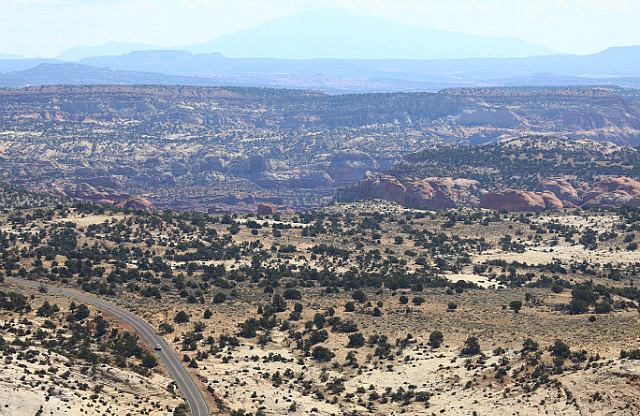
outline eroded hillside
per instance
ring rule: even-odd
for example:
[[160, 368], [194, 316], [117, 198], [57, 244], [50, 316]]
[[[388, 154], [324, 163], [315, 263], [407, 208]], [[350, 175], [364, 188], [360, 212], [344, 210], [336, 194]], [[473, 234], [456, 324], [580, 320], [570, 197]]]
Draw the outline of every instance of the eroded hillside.
[[47, 192], [105, 202], [131, 208], [170, 208], [200, 211], [218, 210], [253, 211], [261, 201], [296, 210], [317, 206], [331, 200], [337, 187], [364, 179], [366, 173], [388, 169], [405, 155], [439, 143], [481, 143], [533, 134], [608, 140], [623, 145], [640, 145], [639, 97], [635, 91], [610, 88], [447, 90], [437, 94], [372, 94], [329, 96], [318, 92], [267, 89], [141, 86], [56, 86], [0, 90], [0, 179]]
[[524, 138], [503, 140], [492, 144], [473, 146], [438, 146], [410, 155], [393, 167], [378, 174], [373, 174], [358, 183], [340, 188], [337, 194], [338, 201], [350, 201], [362, 199], [385, 199], [416, 207], [435, 209], [478, 206], [483, 208], [523, 211], [570, 208], [580, 206], [640, 206], [639, 154], [636, 149], [593, 140], [540, 137]]

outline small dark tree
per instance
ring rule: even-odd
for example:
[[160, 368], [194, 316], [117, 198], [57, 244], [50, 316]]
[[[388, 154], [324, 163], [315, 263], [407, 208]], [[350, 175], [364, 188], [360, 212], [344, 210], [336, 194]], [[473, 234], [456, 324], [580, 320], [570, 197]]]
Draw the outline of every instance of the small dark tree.
[[366, 301], [366, 295], [363, 290], [358, 289], [358, 290], [353, 291], [352, 296], [353, 299], [361, 303]]
[[441, 345], [443, 341], [443, 335], [441, 331], [436, 330], [430, 333], [429, 342], [430, 342], [432, 347], [435, 348], [439, 348]]
[[472, 337], [467, 338], [467, 339], [464, 343], [461, 353], [463, 354], [461, 355], [473, 355], [480, 354], [481, 351], [479, 342], [477, 338], [472, 336]]
[[354, 333], [349, 335], [349, 342], [347, 346], [347, 347], [352, 348], [359, 348], [365, 345], [365, 338], [362, 334], [358, 332], [359, 333]]
[[589, 304], [583, 300], [579, 299], [572, 299], [569, 303], [567, 307], [568, 310], [570, 314], [580, 314], [588, 312], [589, 308]]
[[299, 300], [303, 297], [302, 296], [301, 292], [295, 289], [288, 289], [283, 292], [283, 297], [288, 300]]
[[254, 338], [257, 334], [257, 330], [259, 329], [260, 325], [259, 321], [254, 318], [249, 318], [243, 323], [239, 323], [240, 331], [238, 335], [247, 338]]
[[75, 310], [75, 311], [69, 314], [67, 318], [67, 320], [71, 322], [76, 321], [78, 321], [86, 318], [89, 317], [90, 313], [88, 307], [84, 304], [80, 304]]
[[189, 321], [189, 316], [183, 311], [181, 311], [177, 313], [174, 319], [175, 322], [179, 324], [181, 323], [185, 323]]
[[425, 299], [422, 297], [415, 297], [412, 299], [412, 303], [417, 306], [418, 306], [425, 302]]
[[106, 320], [100, 315], [99, 315], [94, 318], [95, 331], [97, 336], [101, 336], [105, 334], [108, 328], [108, 324]]
[[157, 366], [158, 362], [156, 358], [153, 354], [148, 354], [142, 357], [142, 365], [147, 368], [152, 368], [156, 366]]
[[312, 351], [312, 358], [320, 362], [325, 362], [329, 361], [335, 357], [335, 355], [332, 351], [325, 347], [321, 346], [316, 346]]
[[522, 301], [518, 300], [515, 300], [510, 302], [509, 307], [517, 314], [522, 307]]
[[50, 317], [54, 314], [60, 310], [57, 304], [51, 304], [50, 305], [48, 301], [45, 301], [41, 306], [41, 307], [37, 309], [37, 315], [39, 316], [46, 317]]
[[279, 294], [275, 294], [273, 297], [272, 302], [272, 308], [273, 306], [275, 312], [284, 312], [287, 308], [287, 304], [284, 298]]
[[226, 296], [223, 292], [219, 292], [214, 295], [213, 302], [213, 303], [218, 304], [224, 303], [226, 300]]
[[570, 348], [567, 344], [562, 341], [558, 339], [556, 339], [554, 343], [555, 344], [550, 347], [551, 353], [552, 355], [565, 359], [569, 357], [571, 354]]
[[532, 338], [528, 338], [524, 341], [523, 346], [523, 352], [532, 351], [536, 351], [538, 348], [538, 343], [531, 339]]
[[159, 325], [159, 328], [162, 334], [165, 334], [172, 333], [174, 330], [173, 326], [167, 323], [164, 323], [164, 322]]

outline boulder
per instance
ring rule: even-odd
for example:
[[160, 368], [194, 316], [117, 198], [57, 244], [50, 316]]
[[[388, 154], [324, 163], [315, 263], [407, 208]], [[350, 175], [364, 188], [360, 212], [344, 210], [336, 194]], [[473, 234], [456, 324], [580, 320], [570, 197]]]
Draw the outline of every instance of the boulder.
[[276, 208], [273, 204], [269, 203], [259, 203], [257, 206], [257, 211], [256, 209], [257, 214], [264, 215], [272, 215], [278, 212]]

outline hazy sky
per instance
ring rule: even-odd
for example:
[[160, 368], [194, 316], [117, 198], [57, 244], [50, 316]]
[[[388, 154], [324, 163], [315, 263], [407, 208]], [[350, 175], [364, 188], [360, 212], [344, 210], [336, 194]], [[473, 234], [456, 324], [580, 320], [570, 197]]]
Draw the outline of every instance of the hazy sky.
[[12, 53], [30, 56], [53, 56], [71, 46], [84, 45], [96, 45], [111, 41], [139, 42], [167, 46], [204, 42], [223, 34], [247, 28], [269, 19], [308, 10], [322, 10], [340, 8], [354, 14], [377, 16], [404, 23], [430, 26], [439, 29], [494, 36], [511, 36], [565, 52], [585, 54], [595, 52], [611, 46], [640, 45], [640, 0], [342, 0], [53, 0], [0, 0], [0, 53]]

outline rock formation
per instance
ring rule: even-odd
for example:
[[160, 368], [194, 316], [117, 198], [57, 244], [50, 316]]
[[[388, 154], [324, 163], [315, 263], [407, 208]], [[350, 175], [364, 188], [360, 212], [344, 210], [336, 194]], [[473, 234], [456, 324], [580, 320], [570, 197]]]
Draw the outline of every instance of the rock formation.
[[496, 209], [505, 209], [511, 211], [535, 211], [543, 209], [559, 209], [580, 206], [598, 206], [617, 207], [625, 205], [640, 206], [640, 182], [626, 177], [614, 177], [602, 179], [584, 192], [577, 190], [565, 180], [548, 180], [540, 182], [535, 188], [537, 192], [533, 192], [518, 190], [509, 190], [487, 193], [481, 198], [479, 206], [483, 208]]
[[277, 211], [276, 206], [270, 203], [261, 203], [257, 205], [257, 211], [256, 209], [257, 214], [264, 215], [272, 215], [278, 212]]
[[135, 196], [132, 196], [121, 202], [116, 204], [117, 207], [134, 210], [141, 210], [151, 212], [155, 210], [151, 202], [144, 198]]
[[331, 178], [337, 183], [352, 183], [363, 179], [368, 171], [375, 171], [379, 169], [378, 162], [369, 155], [359, 151], [344, 151], [336, 153], [332, 158], [327, 170]]
[[508, 211], [539, 211], [547, 208], [547, 206], [543, 197], [537, 193], [513, 189], [488, 193], [482, 196], [479, 203], [479, 207], [488, 209], [499, 210], [504, 209]]
[[620, 206], [625, 205], [636, 206], [640, 206], [640, 182], [634, 180], [626, 177], [606, 178], [601, 180], [588, 190], [583, 197], [583, 206]]
[[155, 208], [151, 202], [144, 198], [119, 192], [110, 188], [99, 186], [95, 187], [86, 183], [71, 183], [67, 181], [58, 181], [53, 184], [46, 186], [42, 191], [56, 195], [87, 200], [103, 204], [113, 205], [122, 208], [137, 210], [142, 210], [150, 212], [155, 211]]
[[544, 180], [539, 183], [534, 190], [537, 192], [551, 192], [559, 199], [563, 201], [567, 201], [578, 206], [581, 202], [581, 199], [576, 189], [568, 182], [562, 179], [554, 179], [552, 180]]
[[271, 162], [261, 154], [254, 154], [249, 157], [248, 164], [248, 169], [250, 174], [258, 174], [272, 169]]
[[557, 197], [554, 193], [550, 192], [539, 192], [535, 194], [540, 196], [543, 200], [545, 205], [545, 209], [556, 210], [562, 209], [568, 206], [568, 204], [574, 205], [569, 202], [566, 204]]
[[450, 187], [442, 182], [434, 180], [425, 180], [399, 179], [392, 176], [383, 174], [370, 177], [354, 185], [339, 190], [337, 196], [338, 201], [351, 201], [361, 199], [385, 199], [395, 201], [402, 204], [414, 207], [433, 209], [444, 209], [456, 207], [456, 203], [453, 198], [453, 192]]

